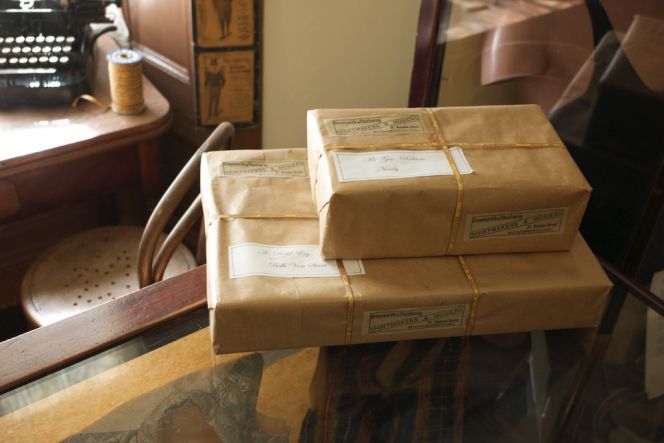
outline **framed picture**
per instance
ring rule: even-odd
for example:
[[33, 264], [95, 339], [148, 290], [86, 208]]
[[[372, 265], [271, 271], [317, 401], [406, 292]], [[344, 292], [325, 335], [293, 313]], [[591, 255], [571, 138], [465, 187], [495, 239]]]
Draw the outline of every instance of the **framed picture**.
[[202, 48], [224, 48], [254, 46], [255, 42], [255, 25], [256, 27], [254, 0], [194, 0], [195, 15], [196, 23], [194, 28], [196, 45]]
[[228, 121], [238, 124], [253, 124], [255, 112], [254, 106], [255, 90], [255, 52], [251, 50], [240, 50], [236, 51], [199, 51], [196, 56], [198, 118], [200, 125], [207, 126], [216, 125], [224, 121]]

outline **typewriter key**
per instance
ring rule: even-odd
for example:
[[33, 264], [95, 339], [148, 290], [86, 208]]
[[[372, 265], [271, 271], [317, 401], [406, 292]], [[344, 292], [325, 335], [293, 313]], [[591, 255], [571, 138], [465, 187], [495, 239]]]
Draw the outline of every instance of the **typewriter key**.
[[42, 48], [42, 52], [47, 53], [51, 51], [51, 47], [47, 46], [45, 46]]
[[30, 57], [28, 60], [28, 62], [32, 64], [37, 63], [38, 59], [37, 57]]
[[11, 49], [7, 47], [3, 47], [1, 51], [4, 54], [10, 53]]
[[9, 59], [9, 63], [11, 64], [15, 64], [18, 63], [18, 58], [14, 57], [13, 57]]
[[31, 51], [31, 48], [29, 47], [23, 47], [22, 50], [23, 53], [27, 53]]
[[5, 40], [6, 43], [12, 43], [14, 42], [14, 38], [10, 36], [11, 37], [6, 37]]
[[64, 56], [60, 57], [59, 61], [62, 63], [67, 63], [69, 61], [69, 57], [67, 56]]
[[75, 37], [73, 36], [69, 36], [66, 38], [66, 42], [71, 43], [73, 43], [75, 41]]
[[61, 52], [62, 48], [60, 46], [56, 46], [52, 48], [52, 50], [54, 53], [58, 53]]
[[35, 37], [33, 36], [30, 36], [26, 37], [25, 41], [28, 43], [33, 43], [35, 41]]
[[19, 36], [15, 38], [15, 42], [21, 44], [19, 43], [23, 43], [25, 41], [25, 37], [21, 36]]
[[1, 57], [0, 60], [0, 64], [5, 64], [7, 62], [7, 58]]
[[41, 47], [37, 46], [36, 46], [32, 48], [32, 52], [34, 53], [38, 53], [41, 52]]
[[53, 56], [49, 58], [49, 62], [52, 63], [56, 63], [58, 61], [58, 57], [54, 56]]
[[65, 41], [65, 37], [63, 36], [57, 36], [55, 40], [55, 41], [60, 43]]
[[21, 48], [19, 47], [13, 47], [12, 49], [12, 53], [19, 53], [21, 50]]
[[48, 57], [44, 56], [40, 56], [42, 57], [39, 57], [39, 62], [42, 63], [46, 63], [48, 61]]
[[40, 34], [40, 35], [36, 37], [36, 42], [41, 43], [45, 41], [45, 37], [44, 36]]
[[28, 58], [24, 57], [20, 57], [22, 58], [19, 58], [19, 63], [24, 64], [28, 62]]
[[55, 41], [55, 37], [51, 35], [50, 35], [46, 37], [46, 42], [49, 42], [50, 43]]
[[4, 38], [2, 37], [0, 37], [0, 44], [4, 42]]
[[67, 52], [71, 52], [72, 48], [71, 46], [64, 46], [63, 49], [63, 51], [69, 53]]

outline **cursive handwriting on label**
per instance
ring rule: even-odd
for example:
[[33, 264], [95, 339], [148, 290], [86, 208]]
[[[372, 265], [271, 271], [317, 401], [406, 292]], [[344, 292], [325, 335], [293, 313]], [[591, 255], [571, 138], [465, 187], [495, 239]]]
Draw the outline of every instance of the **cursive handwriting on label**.
[[[237, 278], [253, 276], [290, 277], [327, 277], [340, 275], [336, 260], [325, 260], [321, 258], [318, 245], [305, 245], [277, 246], [252, 243], [244, 243], [229, 247], [229, 266], [230, 278]], [[348, 275], [357, 275], [364, 274], [363, 263], [359, 260], [344, 260], [344, 267]]]

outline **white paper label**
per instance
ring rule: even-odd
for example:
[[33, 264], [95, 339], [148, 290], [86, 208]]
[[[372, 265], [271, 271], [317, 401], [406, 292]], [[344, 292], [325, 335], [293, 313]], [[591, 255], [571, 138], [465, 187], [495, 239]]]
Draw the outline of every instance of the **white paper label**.
[[[442, 150], [401, 150], [397, 151], [353, 152], [332, 152], [336, 168], [338, 180], [342, 182], [387, 179], [398, 179], [431, 176], [444, 176], [453, 175], [453, 171], [451, 166]], [[473, 171], [460, 148], [454, 147], [449, 150], [460, 173], [464, 175], [471, 174]]]
[[403, 114], [386, 116], [370, 116], [349, 118], [333, 119], [326, 119], [324, 122], [328, 130], [329, 136], [363, 136], [381, 134], [396, 134], [419, 133], [426, 132], [420, 114], [416, 113]]
[[220, 169], [220, 175], [225, 176], [250, 176], [257, 177], [261, 176], [272, 177], [308, 177], [307, 170], [305, 161], [297, 160], [292, 161], [231, 161], [222, 163]]
[[468, 305], [463, 304], [459, 305], [454, 305], [408, 309], [373, 311], [364, 312], [363, 335], [371, 335], [397, 333], [407, 331], [438, 329], [460, 328], [464, 326]]
[[553, 234], [559, 234], [563, 232], [565, 225], [565, 220], [567, 212], [567, 208], [546, 208], [546, 209], [470, 215], [467, 218], [466, 240], [477, 240]]
[[[229, 271], [231, 279], [253, 276], [292, 277], [328, 277], [341, 275], [336, 260], [323, 260], [320, 255], [319, 245], [300, 245], [278, 246], [250, 243], [229, 246]], [[361, 260], [343, 260], [344, 265], [347, 275], [360, 275], [365, 273]]]

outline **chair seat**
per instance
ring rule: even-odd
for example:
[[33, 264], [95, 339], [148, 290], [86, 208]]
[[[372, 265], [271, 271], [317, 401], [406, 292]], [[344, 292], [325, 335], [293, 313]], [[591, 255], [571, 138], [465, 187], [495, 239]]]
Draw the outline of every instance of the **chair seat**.
[[[21, 300], [24, 311], [35, 325], [42, 326], [50, 324], [135, 291], [139, 289], [137, 271], [137, 252], [143, 229], [139, 227], [123, 226], [114, 226], [88, 230], [68, 238], [56, 244], [35, 260], [24, 277], [21, 290]], [[181, 244], [174, 254], [165, 272], [164, 279], [184, 272], [197, 266], [192, 253]]]

